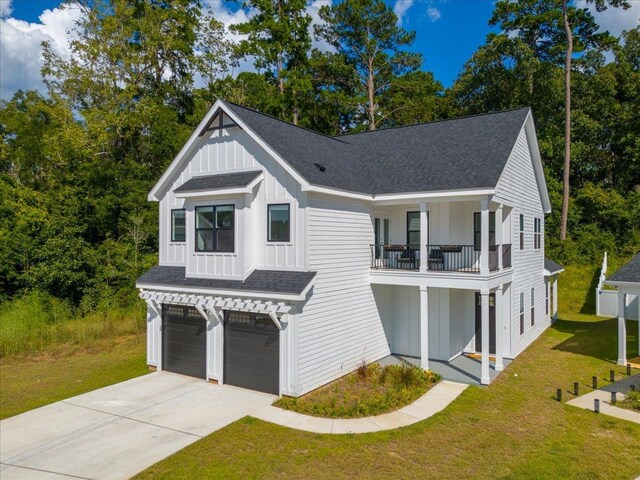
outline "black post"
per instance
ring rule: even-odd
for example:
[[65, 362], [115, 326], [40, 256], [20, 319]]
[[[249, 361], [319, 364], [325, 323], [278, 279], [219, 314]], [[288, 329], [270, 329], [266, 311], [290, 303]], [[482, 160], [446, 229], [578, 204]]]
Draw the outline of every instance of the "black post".
[[579, 382], [574, 382], [574, 386], [573, 384], [574, 390], [574, 396], [578, 396], [579, 394]]
[[631, 364], [628, 363], [626, 366], [626, 372], [627, 376], [630, 376], [631, 374]]
[[600, 414], [600, 403], [599, 399], [594, 399], [594, 412], [598, 414], [599, 412]]
[[556, 397], [557, 397], [557, 401], [560, 402], [562, 401], [562, 389], [558, 387]]
[[636, 385], [633, 384], [629, 385], [629, 390], [633, 392], [634, 390], [635, 392], [635, 386]]
[[597, 389], [597, 378], [598, 377], [594, 376], [592, 378], [592, 387], [593, 389]]
[[615, 372], [614, 370], [610, 370], [610, 382], [614, 382], [615, 380]]
[[617, 392], [611, 392], [611, 405], [615, 405], [617, 400], [616, 393]]

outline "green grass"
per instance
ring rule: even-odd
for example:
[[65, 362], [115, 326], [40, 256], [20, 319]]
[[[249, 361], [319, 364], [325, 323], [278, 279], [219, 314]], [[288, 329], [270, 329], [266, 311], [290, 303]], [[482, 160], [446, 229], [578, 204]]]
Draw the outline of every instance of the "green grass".
[[90, 348], [65, 345], [50, 348], [45, 352], [38, 354], [18, 355], [2, 358], [0, 364], [0, 420], [63, 399], [148, 373], [146, 362], [146, 337], [139, 334], [95, 341]]
[[42, 352], [55, 345], [65, 344], [89, 348], [94, 342], [102, 339], [115, 338], [125, 335], [140, 334], [145, 331], [145, 306], [143, 302], [138, 302], [131, 308], [112, 308], [102, 312], [96, 312], [82, 316], [75, 313], [73, 308], [66, 303], [47, 294], [39, 292], [31, 292], [23, 297], [0, 304], [0, 357], [27, 352]]
[[[445, 410], [424, 421], [401, 429], [362, 435], [318, 435], [286, 428], [248, 417], [210, 435], [141, 473], [138, 479], [243, 478], [308, 478], [321, 479], [392, 478], [405, 479], [428, 478], [449, 479], [472, 478], [529, 479], [551, 478], [596, 479], [600, 478], [633, 479], [640, 473], [640, 425], [573, 407], [554, 400], [556, 388], [563, 388], [565, 400], [570, 399], [573, 382], [579, 381], [583, 393], [588, 391], [592, 375], [598, 376], [600, 385], [608, 383], [609, 370], [615, 369], [617, 378], [624, 376], [625, 369], [614, 364], [617, 356], [616, 320], [598, 318], [589, 313], [587, 290], [592, 280], [586, 267], [568, 267], [560, 280], [560, 320], [518, 357], [488, 388], [470, 387]], [[636, 329], [629, 328], [629, 355], [637, 350]]]
[[382, 367], [378, 364], [363, 365], [355, 371], [325, 386], [315, 390], [299, 398], [282, 397], [273, 404], [278, 407], [310, 415], [333, 418], [355, 418], [383, 414], [410, 404], [426, 393], [441, 378], [436, 374], [411, 366], [394, 365]]

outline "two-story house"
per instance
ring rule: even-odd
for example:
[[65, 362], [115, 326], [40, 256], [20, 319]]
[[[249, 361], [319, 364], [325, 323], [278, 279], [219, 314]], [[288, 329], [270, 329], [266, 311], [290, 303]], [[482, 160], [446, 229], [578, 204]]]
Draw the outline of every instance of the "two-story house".
[[417, 358], [424, 369], [433, 360], [449, 362], [463, 353], [478, 353], [481, 357], [481, 383], [490, 383], [490, 369], [502, 370], [505, 360], [519, 355], [554, 319], [557, 302], [556, 277], [562, 267], [544, 260], [544, 217], [550, 206], [531, 110], [521, 109], [336, 137], [322, 135], [229, 102], [217, 101], [149, 194], [149, 200], [159, 201], [159, 263], [137, 281], [141, 297], [148, 303], [148, 365], [223, 383], [284, 395], [299, 396], [354, 370], [358, 366], [394, 354]]

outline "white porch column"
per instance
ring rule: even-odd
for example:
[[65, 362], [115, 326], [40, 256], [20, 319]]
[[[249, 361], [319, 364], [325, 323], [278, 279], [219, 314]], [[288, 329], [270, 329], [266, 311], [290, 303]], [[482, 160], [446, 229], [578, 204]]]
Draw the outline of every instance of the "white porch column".
[[425, 273], [428, 269], [428, 249], [427, 247], [429, 235], [428, 216], [428, 205], [426, 201], [421, 201], [420, 204], [420, 271]]
[[503, 328], [503, 285], [500, 285], [495, 292], [495, 310], [496, 332], [496, 358], [495, 371], [501, 371], [504, 369], [503, 356], [504, 347], [503, 346], [503, 339], [504, 335]]
[[489, 202], [487, 198], [486, 200], [480, 200], [481, 214], [481, 241], [480, 264], [480, 273], [483, 275], [488, 275], [489, 271], [488, 252], [489, 254]]
[[489, 362], [489, 290], [484, 288], [481, 292], [481, 346], [482, 350], [481, 355], [481, 384], [487, 385], [490, 383]]
[[429, 366], [429, 356], [428, 313], [428, 287], [424, 286], [420, 286], [420, 344], [421, 364], [421, 368], [428, 370]]
[[499, 204], [495, 212], [495, 233], [496, 237], [495, 242], [497, 246], [497, 261], [498, 269], [502, 271], [503, 265], [503, 258], [502, 254], [503, 250], [503, 210], [503, 205]]
[[625, 299], [626, 295], [620, 291], [620, 287], [618, 287], [618, 348], [618, 365], [626, 365], [626, 335], [625, 312]]

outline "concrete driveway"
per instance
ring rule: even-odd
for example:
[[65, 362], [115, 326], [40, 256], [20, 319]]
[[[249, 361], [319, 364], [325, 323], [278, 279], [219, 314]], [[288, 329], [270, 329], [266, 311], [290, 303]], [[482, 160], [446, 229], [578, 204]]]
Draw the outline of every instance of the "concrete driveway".
[[275, 396], [233, 387], [213, 385], [201, 380], [164, 372], [157, 372], [71, 398], [4, 420], [0, 422], [0, 476], [1, 480], [18, 479], [125, 479], [137, 473], [214, 431], [272, 403]]

